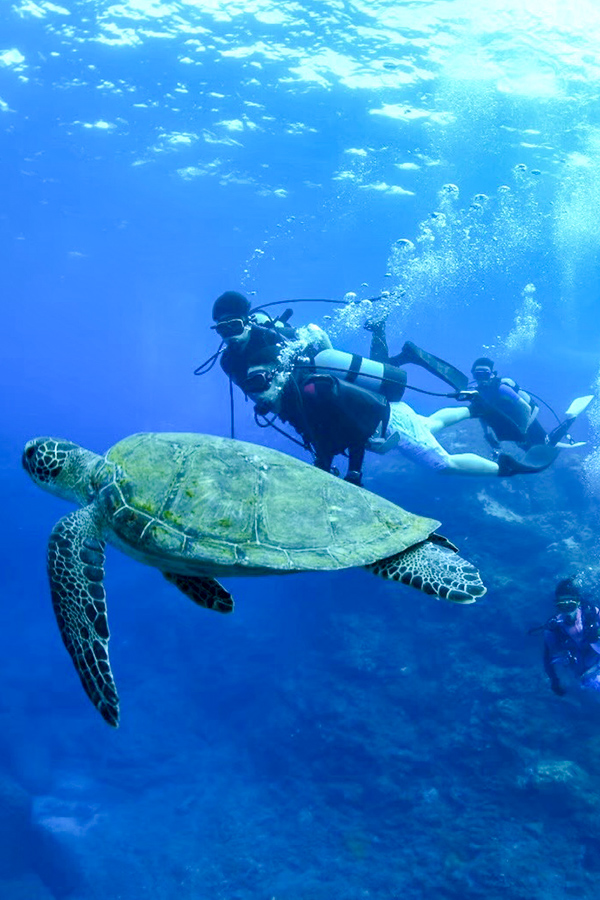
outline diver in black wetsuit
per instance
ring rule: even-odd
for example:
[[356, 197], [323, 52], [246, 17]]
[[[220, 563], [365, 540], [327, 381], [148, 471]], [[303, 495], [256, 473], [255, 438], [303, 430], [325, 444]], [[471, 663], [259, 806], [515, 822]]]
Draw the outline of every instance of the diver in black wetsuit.
[[592, 395], [578, 398], [572, 403], [567, 411], [565, 420], [548, 434], [538, 420], [539, 408], [529, 393], [521, 389], [512, 378], [499, 376], [494, 367], [494, 362], [485, 356], [475, 360], [471, 370], [475, 383], [475, 390], [462, 392], [458, 399], [470, 402], [471, 416], [481, 420], [486, 440], [494, 450], [500, 450], [502, 441], [510, 441], [527, 451], [539, 445], [548, 445], [561, 448], [581, 446], [568, 437], [568, 432], [575, 419], [593, 399]]
[[522, 390], [512, 378], [500, 377], [494, 369], [494, 363], [490, 358], [482, 357], [474, 361], [471, 371], [477, 387], [470, 397], [468, 391], [463, 399], [468, 399], [471, 405], [471, 416], [480, 419], [484, 430], [484, 436], [493, 449], [500, 450], [501, 441], [512, 441], [526, 450], [537, 444], [546, 444], [547, 434], [538, 421], [539, 408], [528, 393]]
[[[267, 315], [252, 314], [250, 302], [240, 293], [229, 291], [220, 296], [213, 305], [212, 316], [216, 324], [212, 327], [222, 339], [226, 346], [220, 357], [220, 365], [227, 376], [247, 393], [248, 379], [252, 380], [253, 372], [262, 367], [275, 365], [284, 347], [297, 338], [295, 329], [288, 327], [286, 321], [270, 319]], [[258, 382], [254, 377], [255, 389]]]
[[[348, 457], [348, 471], [344, 479], [359, 485], [367, 442], [376, 430], [387, 422], [389, 411], [386, 397], [376, 391], [368, 390], [353, 382], [362, 377], [363, 381], [370, 377], [361, 372], [362, 358], [335, 352], [326, 333], [313, 323], [297, 330], [287, 325], [290, 312], [275, 320], [260, 311], [252, 312], [248, 299], [236, 292], [228, 291], [217, 299], [213, 307], [214, 327], [226, 346], [219, 359], [223, 371], [254, 403], [257, 416], [273, 415], [290, 424], [301, 436], [305, 447], [312, 450], [317, 467], [330, 472], [335, 455], [345, 453]], [[396, 385], [394, 396], [402, 395], [406, 378], [403, 372], [395, 369], [389, 382]], [[391, 389], [380, 374], [367, 384], [376, 384], [389, 395]], [[331, 351], [335, 365], [329, 355], [319, 361], [319, 355]]]

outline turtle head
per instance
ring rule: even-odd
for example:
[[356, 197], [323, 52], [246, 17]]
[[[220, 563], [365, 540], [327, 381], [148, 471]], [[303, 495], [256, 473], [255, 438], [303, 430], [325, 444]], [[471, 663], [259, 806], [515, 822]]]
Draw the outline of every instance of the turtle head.
[[25, 470], [37, 485], [55, 495], [67, 500], [85, 505], [90, 502], [93, 496], [91, 485], [92, 464], [99, 460], [98, 456], [71, 442], [49, 437], [37, 437], [26, 443], [22, 457], [22, 463]]

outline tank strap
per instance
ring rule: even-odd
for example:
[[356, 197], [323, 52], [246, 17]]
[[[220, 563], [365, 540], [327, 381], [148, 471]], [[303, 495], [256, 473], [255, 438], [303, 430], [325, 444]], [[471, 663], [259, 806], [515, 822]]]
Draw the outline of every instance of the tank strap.
[[363, 357], [356, 354], [352, 354], [352, 356], [347, 375], [345, 379], [348, 382], [352, 383], [356, 381], [360, 371], [363, 359]]

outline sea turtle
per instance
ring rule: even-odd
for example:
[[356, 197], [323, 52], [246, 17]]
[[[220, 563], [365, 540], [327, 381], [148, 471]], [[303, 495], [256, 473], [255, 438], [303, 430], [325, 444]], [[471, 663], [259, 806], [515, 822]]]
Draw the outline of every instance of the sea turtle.
[[456, 547], [435, 532], [440, 522], [409, 513], [393, 503], [276, 450], [236, 440], [200, 434], [144, 433], [126, 437], [100, 456], [73, 443], [43, 436], [26, 443], [22, 464], [33, 480], [45, 490], [84, 507], [60, 519], [50, 534], [48, 568], [53, 605], [61, 633], [88, 696], [109, 725], [118, 725], [118, 698], [108, 658], [109, 635], [103, 580], [106, 541], [140, 562], [158, 568], [168, 580], [199, 605], [225, 614], [233, 610], [233, 598], [214, 576], [250, 576], [341, 569], [361, 565], [376, 574], [455, 602], [470, 603], [486, 592], [476, 568], [456, 555]]

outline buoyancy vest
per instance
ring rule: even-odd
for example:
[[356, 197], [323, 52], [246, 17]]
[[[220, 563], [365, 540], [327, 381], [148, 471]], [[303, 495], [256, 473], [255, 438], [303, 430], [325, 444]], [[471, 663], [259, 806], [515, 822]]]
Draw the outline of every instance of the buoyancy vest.
[[537, 413], [538, 408], [525, 392], [521, 391], [518, 385], [512, 379], [496, 377], [486, 384], [478, 384], [477, 389], [480, 400], [480, 417], [494, 432], [499, 440], [518, 442], [523, 440]]
[[389, 405], [384, 397], [331, 375], [317, 373], [291, 377], [283, 391], [280, 415], [281, 420], [290, 423], [306, 442], [312, 446], [318, 456], [334, 456], [358, 446], [364, 446], [380, 425], [386, 426], [389, 415]]
[[566, 629], [566, 625], [561, 619], [560, 614], [549, 619], [544, 625], [544, 629], [552, 633], [558, 647], [570, 652], [579, 652], [582, 644], [595, 644], [600, 638], [600, 610], [588, 601], [581, 601], [582, 629], [580, 636], [580, 644]]

